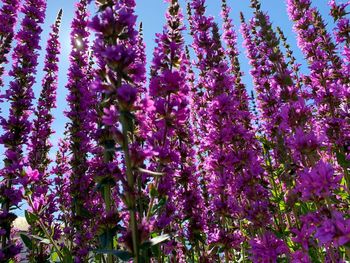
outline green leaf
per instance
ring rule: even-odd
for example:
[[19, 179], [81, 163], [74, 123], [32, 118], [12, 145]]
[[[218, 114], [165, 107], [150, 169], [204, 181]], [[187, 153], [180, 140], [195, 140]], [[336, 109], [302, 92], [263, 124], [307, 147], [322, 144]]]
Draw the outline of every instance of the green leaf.
[[65, 246], [64, 246], [62, 251], [63, 253], [63, 263], [73, 263], [73, 257], [71, 251]]
[[31, 239], [26, 234], [22, 233], [21, 232], [20, 236], [23, 242], [28, 249], [31, 250], [33, 249], [33, 244]]
[[113, 255], [124, 261], [129, 261], [133, 257], [131, 253], [127, 251], [117, 250], [116, 250], [101, 249], [93, 251], [97, 254], [106, 254]]
[[340, 165], [344, 168], [346, 168], [344, 169], [350, 168], [350, 161], [346, 159], [346, 155], [343, 153], [339, 153], [339, 152], [335, 155], [337, 155], [337, 160]]
[[318, 254], [316, 249], [311, 247], [309, 250], [309, 253], [308, 253], [312, 261], [313, 262], [317, 263], [321, 263], [321, 260], [319, 260]]
[[162, 235], [151, 239], [144, 242], [143, 243], [140, 248], [143, 249], [147, 249], [151, 247], [164, 242], [170, 239], [170, 237], [167, 233], [166, 235]]
[[48, 239], [46, 239], [42, 237], [35, 235], [28, 235], [31, 237], [35, 239], [39, 240], [40, 243], [47, 244], [47, 245], [51, 244], [50, 240]]
[[58, 253], [56, 252], [52, 252], [51, 254], [51, 258], [52, 262], [58, 262], [59, 260]]
[[26, 220], [29, 225], [32, 225], [39, 219], [38, 216], [26, 210], [25, 212], [25, 216]]

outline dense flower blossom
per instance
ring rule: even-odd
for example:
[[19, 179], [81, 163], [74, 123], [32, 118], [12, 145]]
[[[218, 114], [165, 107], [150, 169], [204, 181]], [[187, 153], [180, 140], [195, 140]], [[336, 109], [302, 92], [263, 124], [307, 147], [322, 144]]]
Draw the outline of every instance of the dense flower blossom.
[[[216, 24], [208, 22], [205, 27], [202, 22], [211, 20], [206, 18], [203, 13], [204, 7], [204, 1], [192, 1], [192, 7], [195, 11], [192, 17], [192, 27], [194, 38], [194, 46], [198, 59], [198, 67], [202, 72], [198, 91], [203, 88], [203, 95], [206, 105], [200, 105], [204, 118], [204, 122], [200, 123], [203, 135], [201, 139], [200, 150], [205, 153], [204, 168], [210, 203], [208, 219], [208, 242], [215, 244], [221, 244], [226, 251], [232, 248], [238, 248], [243, 239], [241, 233], [225, 227], [226, 223], [236, 218], [245, 217], [256, 226], [261, 227], [268, 223], [268, 206], [267, 193], [261, 185], [263, 174], [258, 154], [258, 144], [254, 137], [253, 132], [247, 119], [250, 115], [246, 108], [240, 105], [247, 105], [247, 101], [238, 101], [236, 96], [229, 96], [235, 93], [235, 89], [243, 89], [240, 85], [236, 86], [229, 67], [225, 64], [225, 54], [221, 45]], [[201, 35], [206, 37], [206, 46], [201, 40]], [[245, 96], [238, 96], [243, 100]]]
[[[349, 2], [329, 0], [330, 18], [334, 20], [333, 36], [327, 32], [328, 27], [311, 0], [287, 0], [286, 5], [309, 70], [299, 64], [281, 28], [274, 29], [268, 14], [263, 12], [259, 0], [251, 0], [252, 13], [247, 21], [241, 13], [241, 30], [253, 80], [252, 96], [248, 97], [239, 60], [238, 41], [227, 0], [222, 0], [222, 31], [214, 18], [206, 15], [206, 0], [190, 0], [187, 5], [189, 32], [194, 43], [186, 47], [185, 23], [178, 0], [165, 0], [169, 5], [163, 31], [156, 35], [153, 59], [148, 73], [142, 24], [136, 27], [135, 0], [95, 0], [96, 7], [89, 6], [92, 0], [77, 0], [72, 26], [67, 89], [68, 108], [65, 113], [68, 120], [63, 140], [59, 140], [55, 162], [50, 156], [53, 118], [52, 110], [55, 106], [58, 72], [60, 14], [49, 36], [44, 65], [41, 94], [35, 111], [32, 103], [41, 28], [46, 4], [41, 0], [25, 0], [20, 10], [20, 1], [4, 0], [0, 5], [0, 18], [4, 20], [0, 28], [0, 80], [10, 48], [14, 46], [10, 85], [5, 95], [9, 118], [1, 117], [2, 133], [0, 141], [4, 146], [4, 162], [0, 171], [0, 262], [19, 262], [25, 260], [32, 262], [48, 262], [58, 257], [61, 262], [82, 262], [91, 261], [112, 263], [121, 261], [147, 262], [348, 262], [350, 253], [349, 187], [350, 183], [349, 118], [350, 71]], [[19, 232], [12, 226], [23, 221], [16, 216], [18, 209], [25, 209], [25, 219], [30, 226], [27, 232]], [[18, 10], [24, 11], [23, 19], [13, 45], [12, 41]], [[87, 11], [91, 9], [95, 14], [91, 20]], [[95, 42], [89, 51], [89, 38]], [[191, 62], [192, 50], [196, 58]], [[18, 253], [25, 247], [27, 253]]]
[[[252, 73], [258, 95], [259, 107], [261, 111], [268, 143], [273, 145], [272, 155], [274, 162], [269, 166], [282, 167], [290, 172], [289, 174], [276, 176], [272, 173], [272, 178], [284, 184], [282, 189], [287, 189], [286, 192], [281, 191], [282, 196], [286, 193], [287, 205], [294, 205], [292, 200], [299, 193], [303, 201], [324, 199], [335, 195], [331, 192], [339, 187], [340, 178], [330, 163], [319, 160], [321, 156], [328, 160], [328, 155], [320, 152], [325, 143], [324, 134], [317, 132], [317, 124], [312, 113], [313, 109], [305, 99], [302, 86], [298, 80], [297, 71], [290, 69], [279, 46], [279, 40], [273, 30], [268, 16], [261, 11], [258, 1], [252, 1], [255, 8], [255, 15], [249, 24], [243, 23], [242, 30], [245, 40], [248, 56], [253, 67]], [[315, 213], [315, 220], [322, 221], [323, 208], [319, 207], [319, 213]], [[289, 217], [297, 221], [299, 216], [296, 209]], [[309, 239], [315, 230], [308, 226], [304, 231], [309, 232]], [[298, 232], [297, 242], [302, 242], [301, 232]], [[268, 151], [270, 146], [266, 146]], [[275, 184], [271, 183], [275, 189]], [[281, 228], [285, 227], [282, 223]]]
[[27, 0], [21, 10], [24, 14], [20, 29], [15, 38], [18, 43], [14, 50], [13, 57], [13, 66], [9, 74], [13, 79], [10, 83], [10, 86], [5, 95], [5, 99], [11, 104], [8, 119], [2, 119], [1, 123], [4, 133], [1, 137], [1, 142], [5, 147], [5, 166], [1, 172], [2, 181], [0, 187], [1, 196], [7, 197], [2, 199], [0, 216], [3, 222], [1, 238], [2, 240], [2, 251], [8, 259], [12, 258], [18, 251], [15, 244], [10, 240], [11, 224], [16, 217], [10, 210], [13, 206], [17, 206], [23, 197], [18, 185], [21, 181], [23, 167], [26, 163], [26, 159], [23, 156], [23, 146], [27, 141], [31, 126], [29, 118], [32, 108], [33, 91], [32, 87], [35, 81], [35, 76], [37, 63], [40, 35], [42, 30], [40, 25], [44, 20], [46, 6], [46, 2], [41, 0]]
[[[167, 203], [157, 222], [158, 228], [169, 228], [171, 223], [174, 229], [176, 223], [181, 224], [186, 221], [186, 225], [183, 234], [193, 241], [203, 231], [204, 223], [201, 218], [203, 211], [203, 203], [198, 186], [197, 171], [195, 156], [195, 150], [190, 147], [194, 144], [191, 132], [189, 102], [189, 87], [186, 82], [187, 78], [188, 63], [185, 52], [183, 33], [184, 27], [182, 22], [183, 18], [178, 2], [174, 0], [170, 2], [169, 8], [166, 15], [167, 23], [162, 34], [157, 34], [157, 42], [151, 67], [150, 96], [154, 104], [154, 108], [148, 112], [149, 126], [152, 136], [147, 140], [152, 146], [154, 154], [151, 167], [162, 173], [161, 177], [156, 179], [156, 186], [159, 194], [158, 202], [167, 195]], [[177, 260], [181, 260], [180, 251], [177, 247]], [[176, 202], [176, 207], [171, 204]], [[179, 246], [176, 242], [172, 245]], [[179, 185], [176, 189], [174, 184]]]
[[0, 21], [4, 21], [3, 22], [0, 28], [0, 87], [3, 87], [3, 82], [2, 77], [4, 73], [4, 64], [8, 62], [7, 56], [10, 51], [11, 45], [14, 35], [14, 28], [16, 24], [17, 20], [17, 14], [20, 6], [21, 0], [6, 0], [2, 2], [2, 6], [0, 10]]
[[76, 232], [75, 237], [77, 245], [76, 257], [76, 261], [82, 262], [87, 253], [88, 230], [84, 224], [88, 215], [88, 211], [87, 194], [90, 190], [91, 180], [87, 172], [89, 167], [87, 158], [90, 150], [91, 117], [90, 110], [92, 106], [92, 96], [89, 87], [89, 77], [88, 73], [89, 67], [88, 39], [89, 35], [88, 28], [88, 18], [87, 1], [82, 0], [77, 3], [76, 8], [75, 17], [72, 22], [71, 40], [72, 50], [70, 56], [71, 63], [68, 73], [69, 81], [67, 85], [69, 92], [67, 99], [70, 108], [65, 115], [69, 118], [68, 127], [68, 133], [71, 141], [70, 146], [71, 155], [70, 164], [72, 169], [70, 191], [73, 198], [72, 206], [73, 226]]
[[324, 161], [320, 161], [310, 170], [302, 171], [299, 176], [299, 179], [297, 184], [296, 189], [300, 191], [302, 196], [304, 200], [308, 200], [316, 198], [326, 198], [330, 196], [332, 189], [336, 189], [340, 180], [339, 176], [335, 176], [333, 167], [329, 164], [322, 162]]
[[315, 236], [319, 239], [321, 245], [325, 245], [323, 244], [329, 245], [332, 243], [337, 247], [342, 246], [350, 242], [350, 219], [345, 219], [343, 214], [339, 212], [333, 212], [332, 217], [329, 219], [323, 221], [321, 225], [317, 228]]
[[268, 262], [277, 262], [277, 258], [282, 255], [286, 255], [290, 252], [287, 246], [284, 241], [276, 237], [273, 233], [269, 232], [266, 232], [261, 238], [257, 238], [253, 239], [250, 241], [251, 247], [251, 259], [255, 262], [259, 263]]
[[[316, 8], [312, 7], [310, 0], [289, 0], [287, 3], [289, 16], [294, 22], [294, 29], [298, 36], [298, 44], [309, 62], [311, 73], [307, 80], [307, 84], [312, 88], [311, 96], [317, 106], [320, 123], [320, 130], [328, 139], [328, 145], [337, 156], [339, 162], [339, 156], [344, 156], [348, 155], [348, 149], [350, 134], [350, 129], [348, 109], [349, 101], [349, 84], [347, 70], [343, 71], [341, 60], [337, 54], [336, 50], [336, 46], [333, 42], [331, 35], [327, 31], [326, 26], [320, 14]], [[350, 169], [340, 161], [340, 165], [346, 170], [347, 175]], [[350, 179], [348, 175], [344, 176], [349, 186]]]

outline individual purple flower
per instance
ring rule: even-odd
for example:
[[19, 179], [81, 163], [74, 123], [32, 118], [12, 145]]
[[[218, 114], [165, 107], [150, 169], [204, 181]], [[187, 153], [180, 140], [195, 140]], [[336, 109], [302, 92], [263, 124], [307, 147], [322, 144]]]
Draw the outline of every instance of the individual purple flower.
[[136, 101], [137, 95], [137, 89], [132, 86], [128, 84], [124, 84], [122, 85], [121, 85], [117, 92], [117, 97], [121, 104], [121, 107], [124, 109], [130, 109], [130, 108], [134, 103]]
[[329, 246], [333, 244], [336, 247], [344, 246], [350, 242], [350, 219], [345, 219], [343, 214], [340, 212], [334, 211], [331, 218], [325, 219], [316, 230], [315, 236], [319, 241], [321, 246], [325, 244]]
[[308, 254], [309, 253], [306, 253], [302, 251], [296, 251], [292, 253], [291, 258], [292, 262], [297, 263], [312, 263], [312, 262]]
[[337, 189], [339, 185], [340, 177], [335, 172], [333, 168], [330, 164], [326, 163], [321, 160], [313, 167], [309, 169], [306, 169], [299, 174], [299, 179], [297, 183], [296, 189], [300, 192], [304, 200], [316, 200], [320, 198], [328, 198], [331, 194], [332, 190]]
[[28, 179], [30, 182], [34, 182], [34, 183], [39, 181], [40, 177], [40, 175], [39, 171], [35, 169], [36, 170], [32, 170], [30, 167], [26, 170], [26, 174], [28, 178]]
[[277, 262], [278, 259], [289, 254], [289, 250], [287, 246], [284, 241], [278, 238], [271, 232], [265, 232], [261, 238], [255, 238], [250, 241], [251, 248], [250, 251], [253, 262], [261, 263], [266, 262]]

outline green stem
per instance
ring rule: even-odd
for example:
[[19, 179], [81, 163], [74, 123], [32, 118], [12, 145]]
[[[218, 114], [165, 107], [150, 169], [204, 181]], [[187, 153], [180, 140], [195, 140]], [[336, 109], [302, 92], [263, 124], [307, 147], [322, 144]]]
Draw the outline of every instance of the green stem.
[[[48, 232], [45, 226], [41, 221], [40, 217], [38, 215], [38, 222], [43, 231], [45, 235], [50, 241], [56, 250], [58, 256], [60, 259], [62, 263], [64, 258], [61, 252], [59, 247]], [[29, 204], [32, 208], [34, 207], [33, 203], [30, 197], [27, 198]]]
[[[106, 210], [107, 214], [111, 211], [112, 207], [111, 200], [111, 186], [108, 184], [104, 186], [104, 191], [103, 196], [104, 194], [104, 199], [106, 207]], [[112, 250], [114, 249], [113, 244], [113, 236], [111, 232], [111, 229], [108, 227], [107, 231], [106, 229], [107, 241], [107, 249]], [[107, 263], [113, 263], [113, 256], [112, 254], [108, 254], [107, 257]]]
[[128, 123], [128, 118], [125, 116], [127, 112], [121, 111], [120, 121], [122, 125], [123, 135], [124, 139], [123, 144], [123, 150], [125, 158], [126, 171], [128, 186], [131, 193], [128, 190], [127, 195], [127, 199], [128, 205], [130, 212], [130, 223], [132, 235], [132, 239], [134, 255], [134, 262], [139, 263], [139, 250], [138, 229], [136, 215], [135, 211], [136, 211], [135, 197], [133, 196], [135, 180], [134, 175], [132, 169], [130, 154], [129, 152], [128, 127], [131, 127], [132, 123]]

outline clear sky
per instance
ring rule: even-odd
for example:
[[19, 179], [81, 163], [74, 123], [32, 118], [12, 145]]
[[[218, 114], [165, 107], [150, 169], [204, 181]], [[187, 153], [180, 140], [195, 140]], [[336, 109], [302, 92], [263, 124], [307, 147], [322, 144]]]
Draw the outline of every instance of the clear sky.
[[[56, 147], [57, 139], [62, 137], [66, 120], [62, 112], [67, 108], [66, 99], [67, 91], [65, 88], [67, 81], [67, 70], [69, 66], [70, 38], [70, 25], [74, 12], [75, 0], [48, 0], [48, 7], [46, 17], [46, 21], [43, 27], [43, 33], [41, 39], [42, 50], [40, 54], [39, 64], [37, 78], [37, 82], [34, 87], [36, 98], [39, 94], [41, 89], [42, 70], [45, 53], [44, 52], [51, 24], [55, 21], [56, 15], [59, 9], [63, 8], [64, 13], [61, 27], [60, 38], [62, 49], [59, 65], [60, 69], [57, 107], [54, 111], [55, 120], [53, 125], [53, 129], [56, 133], [51, 140]], [[155, 33], [161, 31], [165, 21], [164, 16], [167, 5], [163, 0], [136, 0], [137, 4], [136, 12], [138, 16], [138, 22], [142, 21], [144, 30], [144, 36], [147, 49], [146, 51], [148, 62], [151, 60], [154, 46]], [[303, 63], [302, 55], [296, 45], [295, 35], [292, 30], [292, 24], [289, 20], [286, 10], [286, 5], [284, 0], [261, 0], [262, 10], [268, 12], [274, 25], [282, 28], [288, 38], [288, 40], [292, 47], [299, 62]], [[247, 18], [251, 18], [251, 10], [249, 7], [250, 0], [227, 0], [228, 5], [232, 8], [231, 16], [235, 24], [236, 28], [239, 28], [239, 14], [241, 10]], [[246, 75], [244, 80], [249, 90], [252, 88], [252, 82], [249, 76], [249, 66], [242, 47], [242, 39], [239, 32], [239, 47], [241, 52], [240, 59], [242, 69]], [[220, 13], [221, 0], [207, 0], [207, 13], [215, 17], [217, 21], [221, 24]], [[328, 0], [313, 0], [313, 4], [317, 6], [323, 15], [326, 22], [332, 25], [332, 21], [328, 16], [329, 9], [327, 5]], [[180, 0], [181, 7], [186, 11], [186, 0]], [[7, 105], [1, 105], [3, 110], [2, 114], [7, 115]], [[191, 39], [187, 33], [186, 38], [187, 43], [191, 44]], [[3, 149], [0, 145], [0, 155], [3, 156]], [[91, 8], [92, 15], [95, 10]], [[4, 80], [8, 83], [8, 77]]]

